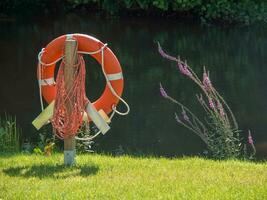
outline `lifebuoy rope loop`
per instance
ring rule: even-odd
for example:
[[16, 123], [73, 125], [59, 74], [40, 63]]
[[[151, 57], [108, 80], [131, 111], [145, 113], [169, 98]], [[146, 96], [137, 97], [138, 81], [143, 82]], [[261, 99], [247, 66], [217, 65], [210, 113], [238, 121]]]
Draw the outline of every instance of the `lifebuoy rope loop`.
[[[60, 57], [54, 61], [50, 63], [46, 63], [42, 62], [41, 58], [42, 58], [43, 53], [45, 52], [45, 48], [41, 48], [43, 49], [39, 52], [38, 57], [38, 61], [41, 65], [42, 66], [50, 66], [55, 64], [64, 58], [64, 55]], [[98, 53], [103, 52], [103, 51], [107, 46], [109, 44], [105, 43], [101, 48], [95, 51], [91, 52], [81, 51], [77, 51], [78, 54], [93, 55]]]
[[39, 96], [41, 108], [42, 112], [44, 109], [43, 100], [42, 95], [41, 80], [41, 73], [42, 75], [41, 69], [41, 65], [42, 64], [38, 63], [38, 80], [39, 92]]
[[[123, 102], [127, 109], [125, 112], [120, 112], [116, 110], [116, 108], [115, 106], [115, 110], [113, 110], [113, 107], [112, 110], [116, 112], [117, 114], [122, 115], [126, 115], [130, 112], [130, 108], [128, 104], [123, 98], [119, 96], [112, 86], [110, 81], [105, 71], [104, 66], [104, 48], [101, 49], [101, 50], [101, 62], [102, 70], [106, 80], [107, 84], [113, 95], [119, 99], [119, 100]], [[102, 46], [104, 47], [106, 45]]]
[[[107, 85], [113, 95], [123, 103], [126, 107], [126, 111], [122, 112], [118, 111], [115, 105], [116, 104], [112, 105], [112, 112], [109, 118], [112, 119], [116, 113], [120, 115], [126, 115], [130, 112], [130, 108], [127, 102], [121, 97], [118, 94], [113, 87], [111, 83], [114, 80], [105, 72], [104, 53], [106, 46], [107, 48], [107, 43], [106, 43], [96, 51], [89, 52], [85, 51], [78, 51], [77, 50], [78, 54], [92, 55], [99, 53], [101, 53], [101, 65], [102, 71], [106, 80]], [[64, 62], [64, 55], [58, 58], [54, 61], [50, 63], [45, 63], [42, 61], [42, 57], [45, 51], [45, 48], [42, 48], [38, 55], [38, 77], [39, 91], [40, 101], [42, 112], [44, 108], [42, 96], [42, 85], [41, 85], [43, 82], [46, 83], [46, 80], [42, 80], [42, 67], [46, 67], [54, 65], [61, 60]], [[91, 140], [98, 136], [101, 132], [99, 131], [94, 135], [90, 137], [84, 138], [74, 137], [78, 140], [86, 141]], [[119, 74], [116, 74], [116, 76], [121, 76], [122, 79], [122, 73]], [[77, 65], [78, 67], [80, 59], [77, 64]]]
[[[42, 48], [40, 52], [38, 54], [38, 78], [39, 92], [39, 96], [41, 108], [42, 112], [44, 110], [44, 106], [42, 96], [41, 82], [42, 72], [42, 66], [46, 66], [44, 67], [50, 66], [55, 64], [64, 58], [64, 55], [60, 57], [54, 61], [50, 63], [46, 63], [42, 62], [41, 58], [42, 58], [44, 51], [45, 53], [45, 48]], [[77, 50], [78, 54], [84, 54], [91, 55], [96, 54], [100, 52], [103, 52], [105, 48], [106, 48], [108, 44], [106, 42], [101, 48], [97, 50], [92, 52], [78, 51]]]
[[[101, 63], [102, 71], [103, 73], [109, 88], [114, 96], [124, 103], [124, 106], [125, 104], [127, 110], [124, 112], [120, 112], [115, 108], [117, 107], [111, 109], [120, 115], [126, 115], [130, 112], [130, 108], [127, 102], [122, 98], [118, 95], [112, 86], [107, 74], [106, 73], [104, 67], [104, 50], [107, 46], [109, 44], [105, 43], [102, 47], [95, 51], [91, 52], [82, 51], [78, 51], [79, 54], [83, 54], [90, 55], [96, 54], [101, 52]], [[55, 64], [64, 58], [64, 56], [62, 56], [54, 61], [50, 63], [43, 63], [41, 60], [42, 56], [45, 51], [45, 48], [42, 48], [41, 52], [38, 54], [39, 68], [39, 83], [41, 79], [41, 69], [40, 65], [43, 66], [50, 66]], [[43, 105], [41, 87], [40, 82], [39, 84], [39, 88], [41, 107], [43, 111]]]
[[62, 60], [64, 56], [59, 57], [59, 58], [54, 61], [50, 63], [46, 63], [42, 62], [41, 58], [42, 58], [43, 53], [45, 52], [45, 48], [41, 48], [43, 49], [39, 52], [38, 57], [38, 61], [41, 66], [50, 66], [55, 64], [61, 60]]

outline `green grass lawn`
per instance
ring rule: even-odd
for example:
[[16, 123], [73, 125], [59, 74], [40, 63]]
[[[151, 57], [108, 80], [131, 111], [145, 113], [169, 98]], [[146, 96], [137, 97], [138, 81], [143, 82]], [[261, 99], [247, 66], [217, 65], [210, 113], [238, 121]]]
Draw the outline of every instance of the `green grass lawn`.
[[76, 199], [165, 199], [211, 200], [228, 199], [249, 199], [253, 200], [257, 199], [262, 200], [267, 199], [267, 163], [254, 163], [238, 161], [217, 161], [207, 160], [200, 158], [179, 158], [175, 159], [157, 158], [136, 158], [127, 156], [115, 157], [93, 154], [77, 156], [77, 165], [72, 167], [63, 167], [63, 154], [56, 154], [50, 157], [38, 155], [0, 155], [0, 199]]

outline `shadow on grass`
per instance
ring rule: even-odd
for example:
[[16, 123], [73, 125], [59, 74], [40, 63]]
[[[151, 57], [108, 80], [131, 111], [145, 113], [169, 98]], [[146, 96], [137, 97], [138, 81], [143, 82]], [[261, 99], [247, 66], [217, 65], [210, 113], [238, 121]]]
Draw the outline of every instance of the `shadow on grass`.
[[90, 165], [75, 166], [67, 167], [63, 165], [47, 165], [43, 164], [45, 165], [37, 165], [25, 166], [11, 167], [4, 169], [3, 168], [3, 172], [9, 176], [15, 177], [14, 176], [27, 178], [32, 177], [41, 178], [39, 179], [48, 178], [55, 178], [62, 179], [72, 177], [85, 177], [94, 175], [98, 172], [99, 168], [98, 166], [92, 165], [88, 166]]

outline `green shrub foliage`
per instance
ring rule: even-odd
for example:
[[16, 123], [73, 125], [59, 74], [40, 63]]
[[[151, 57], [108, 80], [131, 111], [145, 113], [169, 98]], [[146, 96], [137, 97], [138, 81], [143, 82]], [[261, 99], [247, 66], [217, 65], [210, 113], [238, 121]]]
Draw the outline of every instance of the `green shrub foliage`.
[[230, 23], [235, 23], [239, 22], [247, 24], [258, 21], [267, 21], [267, 2], [264, 0], [194, 0], [121, 0], [117, 1], [111, 0], [66, 0], [64, 1], [56, 0], [3, 0], [0, 3], [0, 13], [5, 14], [30, 13], [54, 12], [63, 11], [68, 11], [81, 8], [100, 10], [112, 15], [118, 15], [127, 12], [143, 11], [144, 14], [147, 11], [153, 11], [159, 13], [170, 12], [178, 14], [179, 16], [188, 15], [196, 17], [204, 22], [219, 21]]

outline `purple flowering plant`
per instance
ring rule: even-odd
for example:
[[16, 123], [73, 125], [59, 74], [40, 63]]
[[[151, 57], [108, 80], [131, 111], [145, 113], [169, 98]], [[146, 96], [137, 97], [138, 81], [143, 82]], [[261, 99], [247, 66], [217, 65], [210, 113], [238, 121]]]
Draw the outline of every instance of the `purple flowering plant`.
[[[171, 61], [176, 62], [177, 67], [181, 74], [188, 78], [198, 85], [201, 90], [201, 93], [196, 95], [196, 98], [204, 110], [206, 114], [203, 121], [199, 118], [188, 108], [180, 102], [168, 95], [160, 82], [160, 92], [161, 96], [178, 105], [181, 110], [180, 114], [175, 113], [175, 119], [177, 122], [190, 130], [200, 137], [207, 146], [210, 157], [217, 159], [222, 159], [237, 158], [242, 156], [242, 148], [245, 148], [242, 145], [239, 133], [240, 133], [236, 119], [232, 111], [226, 102], [213, 85], [210, 79], [209, 70], [208, 72], [204, 66], [202, 81], [198, 76], [186, 62], [181, 60], [180, 57], [173, 57], [164, 52], [159, 43], [158, 44], [158, 50], [161, 56]], [[250, 132], [249, 131], [248, 141], [251, 146], [253, 142]]]

